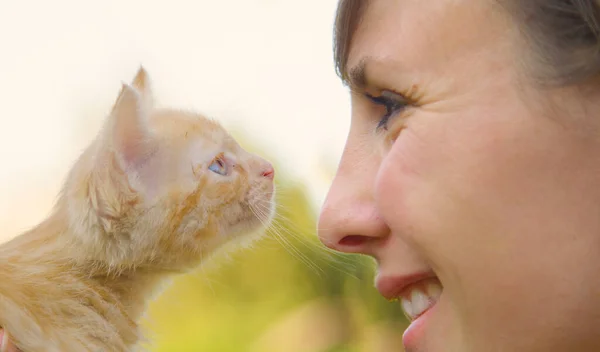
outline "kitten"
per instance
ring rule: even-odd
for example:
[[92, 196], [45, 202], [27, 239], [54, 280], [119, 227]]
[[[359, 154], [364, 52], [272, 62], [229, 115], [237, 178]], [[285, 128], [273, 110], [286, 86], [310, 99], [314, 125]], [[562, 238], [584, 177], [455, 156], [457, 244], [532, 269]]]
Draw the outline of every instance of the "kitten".
[[149, 299], [168, 275], [183, 273], [196, 267], [209, 255], [228, 242], [261, 233], [270, 222], [274, 211], [274, 170], [269, 162], [244, 150], [217, 122], [192, 113], [154, 108], [151, 88], [147, 72], [141, 67], [131, 85], [124, 84], [116, 102], [101, 131], [72, 167], [51, 215], [33, 229], [0, 246], [0, 325], [23, 352], [88, 351], [130, 351], [142, 337], [138, 324]]

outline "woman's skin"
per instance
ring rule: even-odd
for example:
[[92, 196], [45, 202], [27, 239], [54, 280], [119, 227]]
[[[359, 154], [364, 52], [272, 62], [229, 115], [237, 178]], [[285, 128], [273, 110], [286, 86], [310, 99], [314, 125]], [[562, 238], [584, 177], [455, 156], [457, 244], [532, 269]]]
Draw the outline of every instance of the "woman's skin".
[[[530, 351], [600, 351], [600, 165], [600, 97], [597, 89], [578, 87], [544, 89], [533, 84], [521, 63], [526, 51], [514, 22], [492, 1], [470, 0], [371, 0], [350, 46], [348, 65], [352, 91], [351, 128], [341, 162], [320, 216], [319, 235], [324, 244], [339, 251], [373, 256], [378, 264], [376, 287], [387, 297], [420, 298], [410, 292], [417, 288], [434, 296], [439, 281], [444, 288], [437, 302], [410, 326], [403, 338], [407, 351], [447, 352]], [[384, 127], [376, 129], [386, 111], [379, 98], [371, 99], [367, 96], [385, 97], [392, 113]], [[418, 304], [428, 306], [426, 300], [406, 306], [415, 311]]]
[[18, 352], [18, 351], [11, 341], [7, 337], [4, 332], [3, 329], [0, 329], [0, 352]]

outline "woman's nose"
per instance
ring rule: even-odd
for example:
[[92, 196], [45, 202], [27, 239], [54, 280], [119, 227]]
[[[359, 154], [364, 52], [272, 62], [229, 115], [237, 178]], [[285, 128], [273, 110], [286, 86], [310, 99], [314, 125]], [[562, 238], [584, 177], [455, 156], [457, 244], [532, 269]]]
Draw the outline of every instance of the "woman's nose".
[[376, 173], [377, 165], [369, 165], [361, 160], [354, 160], [352, 153], [345, 151], [336, 176], [325, 201], [319, 218], [318, 231], [321, 242], [328, 247], [338, 251], [350, 253], [359, 253], [376, 256], [376, 249], [388, 238], [389, 230], [379, 215], [373, 197], [373, 187]]
[[341, 252], [352, 253], [360, 253], [375, 256], [377, 247], [385, 240], [389, 232], [386, 226], [375, 211], [371, 204], [358, 202], [352, 203], [352, 200], [335, 199], [336, 195], [332, 197], [328, 197], [320, 216], [318, 228], [319, 238], [324, 245], [330, 248]]

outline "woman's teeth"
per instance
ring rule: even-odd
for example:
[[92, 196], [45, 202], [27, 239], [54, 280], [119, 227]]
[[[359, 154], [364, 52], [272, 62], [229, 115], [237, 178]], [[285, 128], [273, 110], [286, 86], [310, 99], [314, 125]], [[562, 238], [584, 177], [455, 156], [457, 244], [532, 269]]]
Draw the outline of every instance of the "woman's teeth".
[[411, 321], [414, 320], [424, 313], [429, 309], [435, 305], [442, 292], [442, 285], [438, 282], [431, 282], [431, 281], [423, 285], [415, 285], [400, 298], [401, 305], [404, 312]]

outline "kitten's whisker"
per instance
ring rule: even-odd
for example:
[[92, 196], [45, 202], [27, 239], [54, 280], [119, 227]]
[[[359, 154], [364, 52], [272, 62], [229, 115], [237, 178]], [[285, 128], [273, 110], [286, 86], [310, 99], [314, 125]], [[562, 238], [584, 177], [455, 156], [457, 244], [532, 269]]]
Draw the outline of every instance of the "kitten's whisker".
[[212, 283], [208, 276], [208, 275], [205, 270], [204, 265], [200, 265], [200, 267], [199, 269], [202, 273], [202, 275], [200, 275], [202, 278], [207, 284], [213, 295], [216, 295], [215, 291], [212, 285]]
[[[307, 248], [307, 249], [325, 260], [327, 265], [335, 270], [352, 277], [358, 279], [351, 271], [345, 270], [340, 267], [349, 267], [356, 269], [355, 263], [349, 263], [345, 260], [351, 260], [351, 257], [334, 251], [326, 247], [318, 245], [299, 233], [296, 233], [279, 223], [278, 219], [274, 219], [271, 228], [281, 239], [286, 244], [294, 247], [294, 251], [312, 263], [314, 262], [310, 259], [292, 244], [282, 232], [284, 232], [288, 235], [298, 240], [300, 244]], [[334, 257], [328, 256], [323, 256], [326, 254], [334, 254]], [[289, 221], [287, 224], [293, 226], [295, 225]]]
[[[301, 235], [293, 232], [286, 228], [278, 228], [283, 231], [299, 240], [301, 244], [314, 253], [322, 257], [324, 257], [326, 265], [344, 274], [346, 274], [354, 278], [359, 279], [349, 271], [343, 269], [343, 267], [351, 266], [353, 269], [357, 269], [354, 263], [347, 263], [340, 259], [350, 259], [349, 257], [345, 257], [338, 253], [334, 253], [340, 257], [323, 256], [327, 251], [322, 249], [329, 249], [322, 246], [318, 246], [310, 242]], [[341, 267], [333, 264], [341, 264]], [[331, 259], [333, 263], [329, 262]]]
[[[276, 240], [281, 243], [282, 247], [287, 250], [289, 254], [298, 259], [304, 263], [309, 267], [318, 271], [322, 269], [317, 266], [309, 259], [302, 253], [297, 249], [290, 243], [277, 231], [273, 228], [271, 228]], [[259, 209], [254, 209], [252, 206], [251, 209], [254, 213], [257, 218], [261, 221], [265, 215], [261, 213]]]
[[[277, 212], [274, 214], [273, 221], [275, 223], [284, 223], [289, 227], [293, 227], [292, 231], [293, 230], [296, 230], [297, 232], [301, 232], [303, 231], [298, 231], [299, 230], [296, 224], [287, 216], [282, 212]], [[302, 236], [292, 232], [290, 232], [290, 235], [292, 235], [304, 241], [308, 240]], [[340, 254], [328, 248], [324, 248], [325, 250], [329, 250], [338, 255]], [[317, 239], [316, 234], [314, 234], [314, 235], [316, 236], [311, 236]], [[285, 211], [286, 209], [281, 208]]]
[[[256, 212], [265, 213], [270, 213], [271, 209], [275, 209], [271, 223], [270, 229], [278, 242], [285, 247], [287, 251], [301, 260], [311, 268], [315, 268], [316, 264], [300, 249], [288, 239], [290, 237], [295, 239], [310, 252], [323, 259], [327, 265], [335, 270], [352, 277], [357, 278], [351, 271], [357, 270], [357, 264], [353, 261], [351, 256], [340, 253], [325, 246], [317, 245], [315, 241], [302, 234], [307, 231], [301, 231], [295, 222], [288, 217], [288, 210], [282, 203], [260, 200], [255, 205]], [[313, 232], [309, 237], [317, 239], [317, 235]], [[319, 271], [324, 272], [322, 268], [318, 267]], [[350, 270], [344, 269], [348, 267], [352, 268]], [[279, 198], [281, 198], [281, 193], [279, 193]]]
[[[275, 237], [286, 249], [293, 256], [300, 260], [304, 263], [309, 267], [315, 270], [318, 275], [318, 271], [324, 272], [322, 268], [317, 265], [291, 243], [277, 230], [280, 230], [276, 227], [271, 226], [270, 228]], [[262, 210], [259, 208], [253, 209], [253, 210], [258, 218], [261, 219], [263, 214]]]

